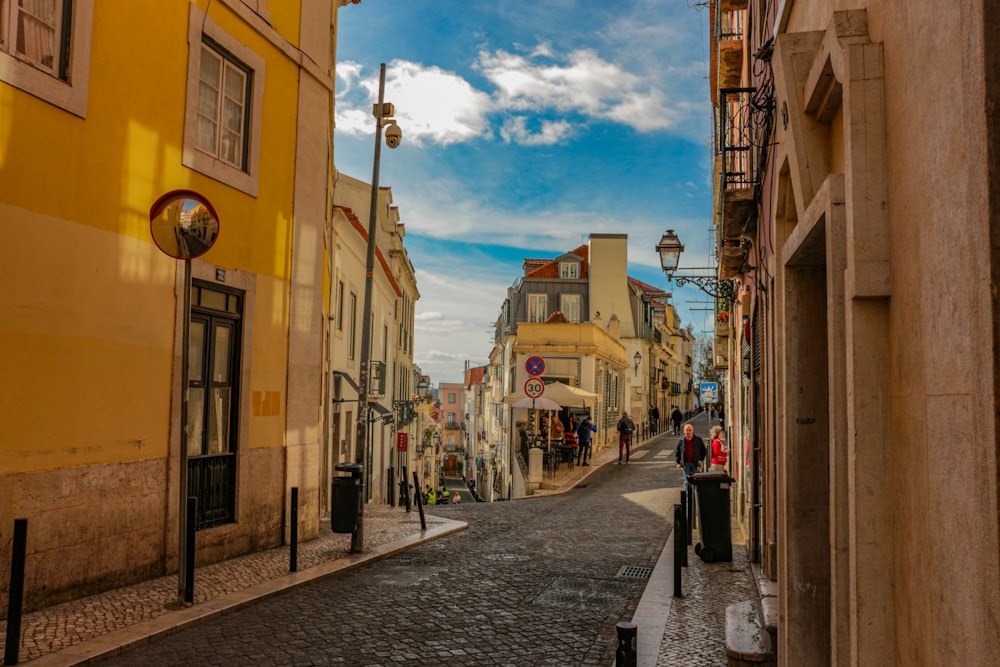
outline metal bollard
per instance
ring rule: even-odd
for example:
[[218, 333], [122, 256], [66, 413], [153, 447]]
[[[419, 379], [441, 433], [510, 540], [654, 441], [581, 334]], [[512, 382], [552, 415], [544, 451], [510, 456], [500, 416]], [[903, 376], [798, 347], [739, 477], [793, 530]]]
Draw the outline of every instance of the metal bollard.
[[195, 539], [197, 515], [197, 497], [193, 496], [189, 496], [187, 500], [187, 521], [186, 526], [187, 532], [186, 553], [181, 556], [186, 559], [187, 565], [184, 587], [184, 601], [189, 604], [193, 603], [195, 559]]
[[682, 561], [687, 550], [682, 533], [678, 529], [683, 521], [683, 510], [681, 505], [675, 503], [674, 508], [674, 553], [673, 564], [674, 586], [673, 597], [682, 597]]
[[637, 627], [635, 623], [627, 622], [620, 622], [616, 625], [618, 644], [617, 642], [615, 667], [637, 667]]
[[6, 635], [6, 640], [3, 665], [17, 665], [19, 658], [19, 652], [24, 586], [27, 527], [28, 519], [15, 519], [11, 558]]
[[291, 492], [291, 502], [290, 515], [291, 519], [290, 532], [290, 563], [289, 568], [291, 572], [297, 572], [298, 536], [298, 487], [292, 487]]
[[421, 526], [421, 530], [427, 530], [422, 500], [417, 473], [415, 470], [413, 476], [414, 487], [415, 491], [414, 495], [416, 504], [418, 508]]
[[681, 490], [681, 499], [680, 510], [681, 508], [680, 520], [677, 526], [679, 533], [680, 542], [683, 547], [681, 551], [681, 566], [688, 567], [687, 556], [687, 547], [690, 543], [687, 521], [687, 498], [686, 491]]

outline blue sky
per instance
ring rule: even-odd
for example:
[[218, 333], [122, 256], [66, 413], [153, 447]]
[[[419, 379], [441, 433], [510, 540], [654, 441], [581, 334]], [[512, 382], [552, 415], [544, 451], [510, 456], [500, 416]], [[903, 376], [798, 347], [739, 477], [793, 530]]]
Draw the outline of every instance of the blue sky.
[[673, 228], [686, 246], [681, 266], [706, 266], [710, 261], [711, 180], [708, 66], [708, 13], [689, 0], [365, 0], [340, 9], [335, 154], [337, 170], [366, 182], [371, 180], [374, 124], [370, 109], [377, 98], [379, 64], [387, 64], [385, 101], [394, 103], [404, 142], [397, 150], [382, 149], [379, 185], [390, 187], [407, 231], [406, 244], [422, 296], [416, 306], [415, 361], [436, 383], [462, 381], [465, 360], [484, 365], [491, 349], [493, 326], [508, 288], [520, 275], [523, 258], [551, 258], [585, 243], [590, 233], [628, 233], [630, 275], [673, 293], [684, 322], [704, 327], [704, 296], [694, 288], [671, 288], [660, 270], [655, 247], [665, 229]]

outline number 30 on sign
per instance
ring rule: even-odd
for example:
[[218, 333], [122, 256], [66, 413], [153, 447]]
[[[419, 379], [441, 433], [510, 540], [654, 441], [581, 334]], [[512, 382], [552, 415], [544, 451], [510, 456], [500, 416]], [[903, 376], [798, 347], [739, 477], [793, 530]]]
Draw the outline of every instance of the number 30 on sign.
[[524, 388], [525, 395], [531, 398], [539, 398], [544, 392], [545, 385], [543, 381], [538, 378], [533, 377], [526, 381]]

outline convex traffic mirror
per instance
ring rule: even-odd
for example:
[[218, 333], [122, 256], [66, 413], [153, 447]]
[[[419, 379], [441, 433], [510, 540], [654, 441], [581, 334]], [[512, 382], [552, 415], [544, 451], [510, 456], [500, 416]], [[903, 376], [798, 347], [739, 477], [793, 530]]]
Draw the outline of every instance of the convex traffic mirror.
[[190, 190], [174, 190], [160, 197], [150, 209], [150, 229], [153, 240], [160, 250], [173, 258], [187, 260], [199, 257], [208, 251], [217, 239], [219, 231], [219, 222], [217, 214], [208, 200], [198, 193]]

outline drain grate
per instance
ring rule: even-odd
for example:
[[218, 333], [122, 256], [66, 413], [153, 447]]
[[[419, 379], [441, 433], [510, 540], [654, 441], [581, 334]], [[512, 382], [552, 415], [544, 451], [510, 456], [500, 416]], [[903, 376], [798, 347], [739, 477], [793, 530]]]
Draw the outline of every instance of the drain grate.
[[630, 583], [610, 580], [601, 580], [578, 577], [559, 576], [532, 603], [541, 605], [580, 609], [597, 607], [611, 610], [620, 608], [630, 591]]
[[616, 576], [620, 578], [647, 579], [652, 575], [652, 568], [631, 565], [627, 565], [621, 567]]
[[487, 559], [495, 561], [510, 562], [522, 562], [530, 559], [530, 557], [526, 555], [505, 553], [501, 554], [491, 554], [487, 556]]
[[357, 574], [354, 578], [362, 584], [377, 586], [412, 586], [424, 581], [446, 570], [446, 568], [433, 566], [405, 565], [387, 565], [377, 570], [366, 570]]

